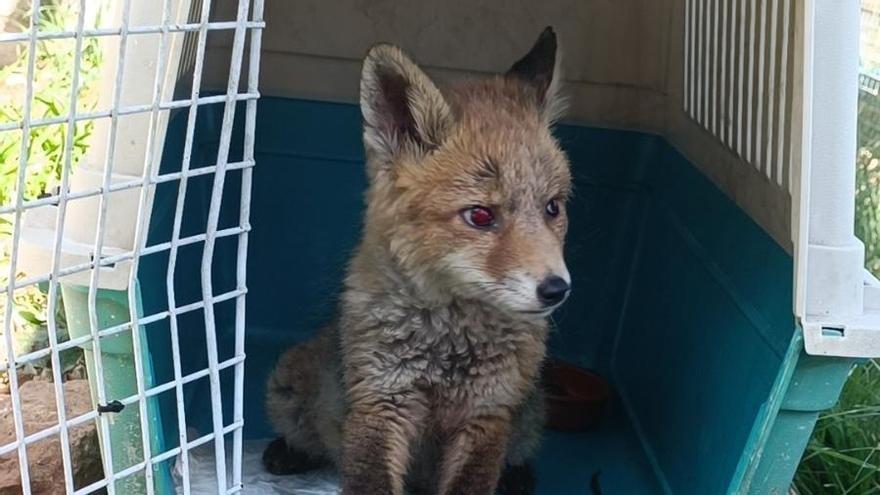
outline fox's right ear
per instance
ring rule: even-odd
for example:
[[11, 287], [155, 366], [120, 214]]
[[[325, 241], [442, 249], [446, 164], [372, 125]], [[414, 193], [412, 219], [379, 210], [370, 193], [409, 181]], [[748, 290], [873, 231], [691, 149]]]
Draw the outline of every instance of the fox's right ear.
[[538, 108], [548, 122], [552, 122], [561, 116], [565, 109], [565, 100], [559, 93], [561, 78], [556, 33], [549, 25], [541, 33], [532, 48], [508, 70], [507, 76], [517, 79], [525, 83], [532, 89]]
[[424, 153], [439, 146], [445, 137], [452, 123], [451, 110], [439, 90], [426, 74], [396, 46], [385, 44], [377, 44], [370, 49], [364, 61], [360, 89], [360, 104], [365, 123], [364, 132], [365, 147], [387, 163], [395, 156], [404, 152]]

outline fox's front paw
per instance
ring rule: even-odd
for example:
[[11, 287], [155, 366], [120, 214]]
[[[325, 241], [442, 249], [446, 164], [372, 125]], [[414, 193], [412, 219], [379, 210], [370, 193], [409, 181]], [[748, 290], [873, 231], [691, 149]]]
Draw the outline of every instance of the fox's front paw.
[[263, 463], [267, 472], [276, 475], [286, 475], [302, 473], [324, 467], [327, 463], [322, 459], [318, 459], [311, 457], [304, 453], [289, 447], [283, 438], [277, 438], [268, 445], [263, 454]]
[[497, 486], [496, 491], [496, 495], [531, 495], [535, 492], [536, 478], [534, 471], [529, 463], [519, 465], [508, 465], [504, 468]]

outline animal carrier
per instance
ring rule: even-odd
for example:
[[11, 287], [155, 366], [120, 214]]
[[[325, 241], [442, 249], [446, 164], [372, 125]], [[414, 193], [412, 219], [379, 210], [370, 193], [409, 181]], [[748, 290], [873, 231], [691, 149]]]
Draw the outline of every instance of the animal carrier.
[[[26, 201], [20, 193], [0, 210], [14, 225], [7, 294], [44, 281], [52, 309], [60, 286], [72, 336], [60, 341], [50, 318], [48, 347], [21, 356], [12, 351], [10, 305], [6, 305], [6, 371], [84, 345], [94, 403], [86, 414], [66, 415], [60, 374], [52, 371], [58, 421], [39, 431], [29, 431], [15, 372], [10, 374], [15, 437], [0, 447], [0, 459], [15, 456], [24, 493], [31, 493], [28, 452], [34, 442], [59, 437], [67, 492], [167, 493], [234, 492], [271, 485], [256, 463], [242, 462], [250, 443], [271, 437], [262, 402], [266, 377], [281, 351], [306, 338], [331, 316], [348, 254], [358, 238], [365, 181], [357, 91], [361, 59], [372, 42], [396, 42], [439, 79], [503, 71], [547, 24], [560, 35], [570, 112], [556, 132], [572, 163], [575, 186], [567, 255], [575, 292], [555, 318], [551, 354], [609, 377], [616, 395], [599, 427], [583, 434], [548, 431], [537, 463], [539, 494], [587, 493], [597, 481], [605, 493], [650, 494], [785, 493], [819, 412], [833, 406], [855, 358], [880, 355], [880, 285], [863, 271], [863, 247], [853, 234], [859, 3], [855, 0], [658, 0], [514, 2], [365, 2], [350, 0], [279, 2], [212, 0], [123, 1], [109, 26], [91, 28], [81, 20], [70, 32], [43, 33], [38, 26], [0, 39], [34, 48], [41, 38], [62, 37], [78, 43], [95, 35], [117, 40], [98, 111], [57, 119], [67, 127], [89, 118], [108, 122], [103, 148], [74, 167], [66, 160], [59, 194]], [[98, 421], [103, 478], [84, 487], [75, 484], [69, 439], [72, 427]], [[0, 124], [0, 131], [24, 133], [46, 122], [26, 112], [39, 71], [31, 63], [23, 118]], [[119, 95], [129, 91], [147, 98], [124, 106]], [[120, 124], [126, 114], [148, 114], [141, 124]], [[18, 169], [20, 184], [28, 164], [23, 157]], [[135, 41], [152, 34], [153, 44]]]

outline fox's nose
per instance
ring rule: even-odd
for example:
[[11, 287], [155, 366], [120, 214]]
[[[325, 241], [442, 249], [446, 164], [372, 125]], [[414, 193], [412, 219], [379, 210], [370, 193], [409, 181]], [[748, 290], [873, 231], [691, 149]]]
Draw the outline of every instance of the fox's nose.
[[558, 304], [563, 301], [570, 290], [570, 285], [562, 278], [555, 275], [551, 275], [544, 279], [537, 287], [537, 295], [539, 300], [546, 306], [550, 306]]

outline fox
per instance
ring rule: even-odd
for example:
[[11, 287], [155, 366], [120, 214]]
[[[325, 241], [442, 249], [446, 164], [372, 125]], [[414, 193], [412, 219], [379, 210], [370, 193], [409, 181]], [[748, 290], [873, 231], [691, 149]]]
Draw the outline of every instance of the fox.
[[269, 473], [284, 475], [335, 466], [343, 495], [378, 495], [416, 493], [447, 495], [530, 494], [536, 486], [533, 462], [543, 432], [544, 400], [540, 384], [551, 315], [569, 297], [572, 282], [563, 254], [568, 222], [566, 206], [572, 187], [569, 161], [551, 130], [563, 111], [556, 33], [548, 25], [529, 51], [505, 73], [437, 85], [400, 47], [380, 42], [367, 52], [361, 71], [360, 96], [368, 184], [361, 240], [350, 258], [335, 318], [310, 339], [284, 352], [267, 381], [266, 413], [278, 437], [265, 448], [262, 462]]

